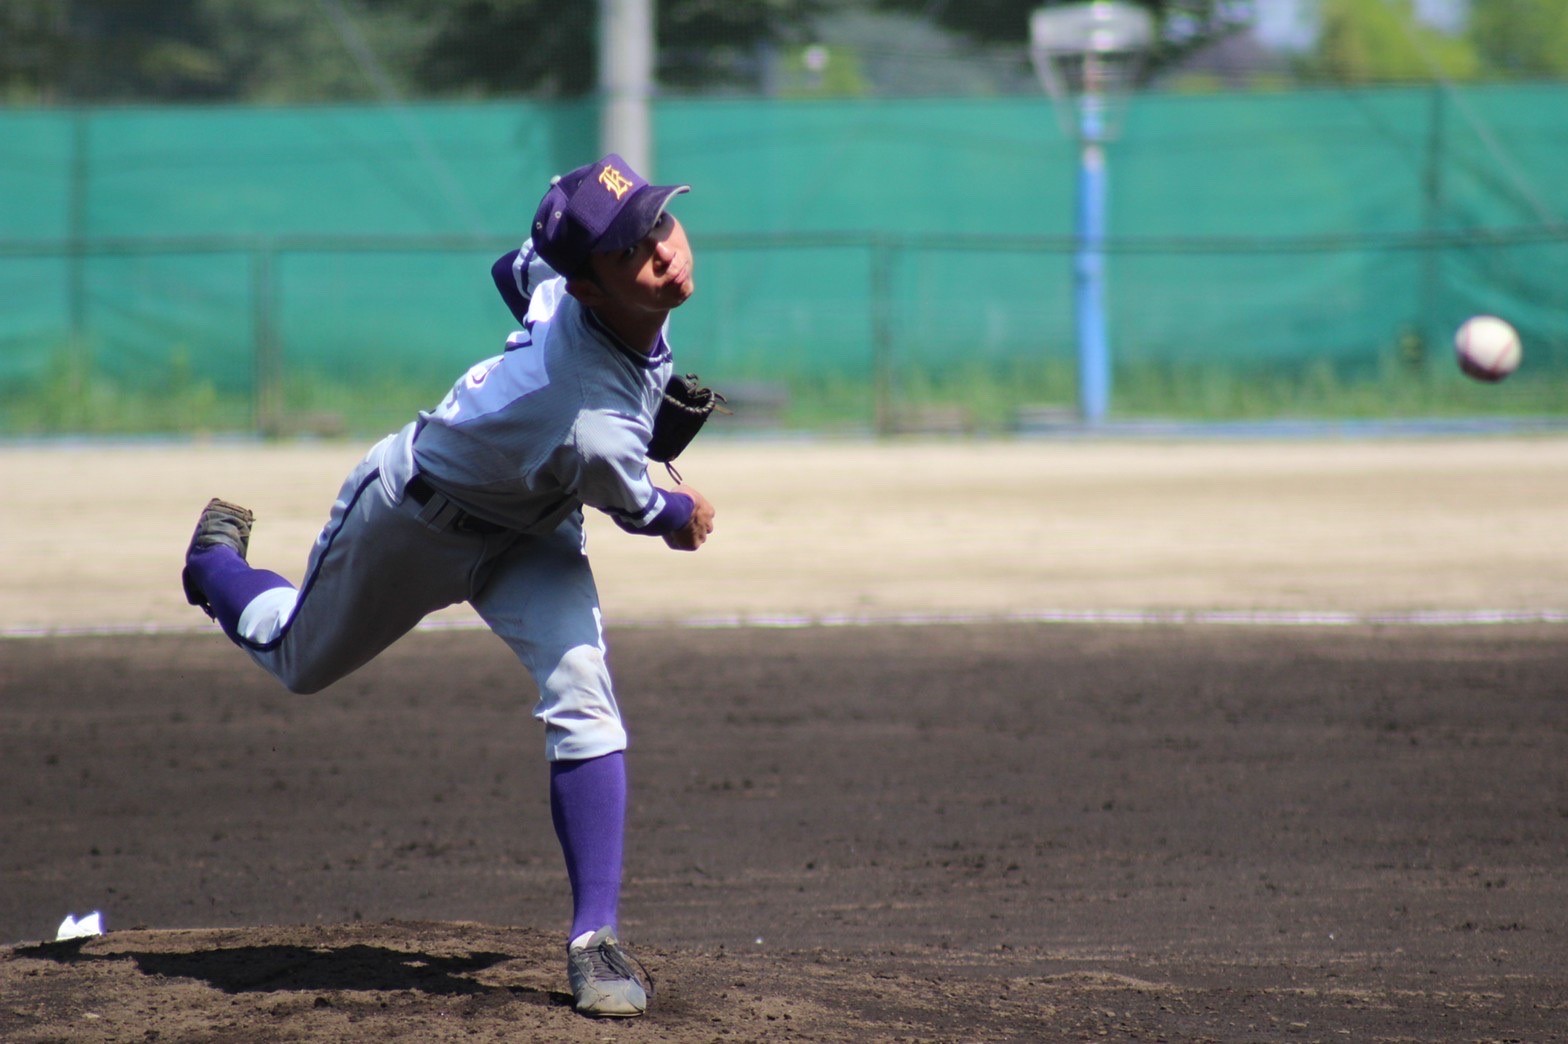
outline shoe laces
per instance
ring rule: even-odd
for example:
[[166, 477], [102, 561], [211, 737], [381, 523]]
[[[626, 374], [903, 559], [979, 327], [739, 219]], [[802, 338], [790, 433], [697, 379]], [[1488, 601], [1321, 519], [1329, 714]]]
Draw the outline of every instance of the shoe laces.
[[640, 979], [649, 998], [654, 994], [654, 980], [642, 962], [622, 949], [616, 944], [606, 940], [593, 947], [585, 947], [581, 953], [587, 960], [595, 979], [623, 979], [638, 980], [641, 971]]

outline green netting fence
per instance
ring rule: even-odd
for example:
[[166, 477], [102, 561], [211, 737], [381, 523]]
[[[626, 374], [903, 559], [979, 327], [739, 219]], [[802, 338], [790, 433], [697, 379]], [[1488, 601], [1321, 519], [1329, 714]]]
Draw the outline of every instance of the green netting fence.
[[[0, 110], [0, 433], [75, 431], [384, 431], [435, 400], [469, 363], [498, 350], [512, 324], [487, 275], [490, 260], [518, 243], [547, 177], [593, 156], [595, 108], [589, 101], [278, 108]], [[1137, 97], [1109, 157], [1108, 320], [1114, 371], [1112, 418], [1362, 417], [1568, 413], [1568, 178], [1568, 86], [1547, 85]], [[695, 186], [677, 205], [697, 251], [698, 295], [678, 314], [673, 339], [679, 360], [783, 425], [896, 427], [913, 419], [1003, 431], [1026, 416], [1071, 412], [1075, 400], [1074, 225], [1078, 155], [1042, 97], [948, 100], [662, 100], [655, 109], [658, 175]], [[1487, 388], [1460, 379], [1449, 358], [1451, 329], [1477, 311], [1507, 316], [1525, 336], [1526, 366], [1505, 384]]]

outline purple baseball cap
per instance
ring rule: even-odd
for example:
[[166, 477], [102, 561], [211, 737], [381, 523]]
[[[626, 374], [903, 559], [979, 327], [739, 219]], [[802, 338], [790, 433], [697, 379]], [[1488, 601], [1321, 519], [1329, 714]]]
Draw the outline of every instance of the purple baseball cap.
[[673, 196], [689, 191], [689, 186], [652, 186], [617, 154], [612, 154], [553, 179], [536, 212], [532, 228], [533, 248], [556, 272], [570, 277], [578, 273], [592, 253], [621, 250], [636, 244], [655, 226]]

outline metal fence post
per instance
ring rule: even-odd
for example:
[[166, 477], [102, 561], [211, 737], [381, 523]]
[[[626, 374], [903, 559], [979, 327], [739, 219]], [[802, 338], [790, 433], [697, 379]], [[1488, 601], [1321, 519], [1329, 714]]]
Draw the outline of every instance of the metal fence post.
[[257, 433], [264, 438], [276, 438], [282, 434], [284, 413], [283, 366], [281, 345], [277, 330], [275, 272], [277, 249], [272, 241], [262, 241], [252, 247], [252, 314], [253, 322], [254, 412]]
[[68, 269], [67, 302], [69, 327], [68, 358], [71, 403], [83, 404], [93, 362], [88, 331], [89, 322], [86, 283], [89, 187], [91, 171], [89, 161], [89, 112], [77, 108], [71, 118], [70, 186], [67, 217]]
[[891, 434], [895, 425], [893, 348], [891, 326], [891, 261], [892, 247], [886, 238], [879, 234], [870, 239], [870, 286], [872, 327], [873, 419], [875, 433], [880, 436]]

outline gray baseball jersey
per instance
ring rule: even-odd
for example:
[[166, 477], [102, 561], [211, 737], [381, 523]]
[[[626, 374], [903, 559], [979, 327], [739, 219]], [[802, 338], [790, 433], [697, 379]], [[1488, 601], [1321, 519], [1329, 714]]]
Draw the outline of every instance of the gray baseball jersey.
[[626, 528], [643, 529], [666, 507], [664, 497], [648, 478], [645, 454], [657, 409], [672, 369], [671, 353], [663, 337], [647, 356], [630, 348], [566, 292], [563, 284], [525, 245], [513, 267], [528, 304], [523, 328], [509, 336], [505, 352], [472, 368], [435, 410], [425, 415], [413, 447], [414, 466], [461, 507], [479, 517], [527, 533], [549, 532], [571, 511], [584, 504], [609, 513]]
[[546, 755], [554, 761], [590, 758], [625, 748], [626, 738], [606, 666], [598, 597], [584, 548], [581, 507], [607, 511], [624, 529], [667, 533], [690, 517], [690, 499], [661, 492], [649, 479], [645, 454], [654, 414], [674, 364], [664, 336], [647, 356], [634, 351], [577, 302], [525, 243], [512, 269], [526, 320], [507, 340], [505, 351], [472, 367], [437, 406], [373, 447], [346, 480], [313, 550], [300, 588], [280, 587], [250, 602], [239, 622], [240, 642], [257, 662], [297, 692], [315, 691], [360, 667], [435, 610], [467, 600], [528, 668], [540, 692], [534, 714], [546, 724]]

